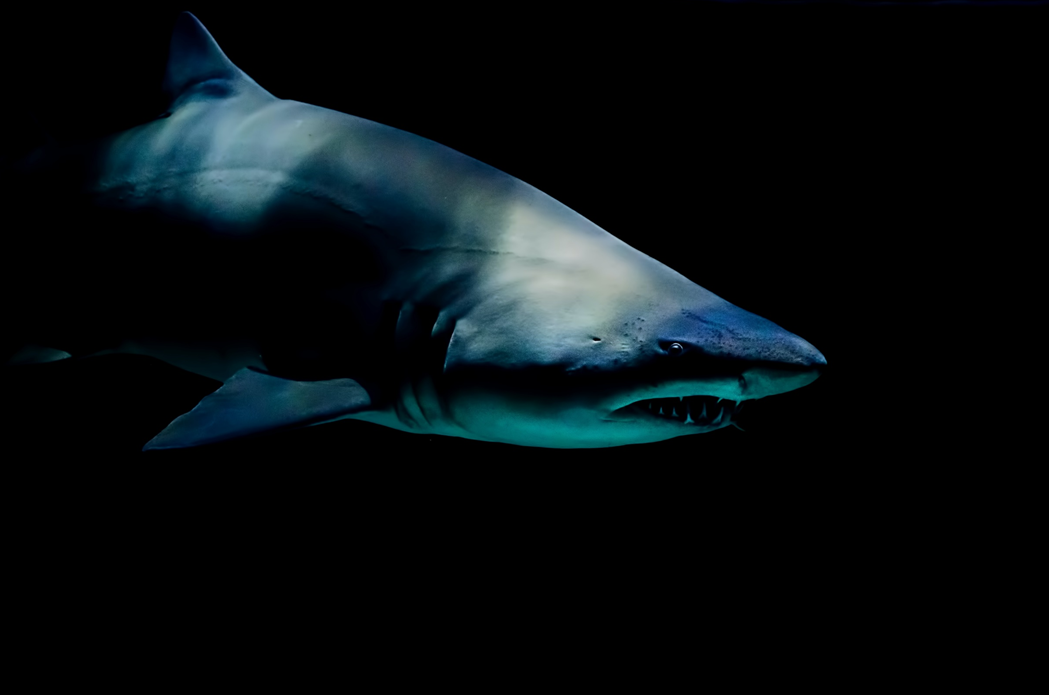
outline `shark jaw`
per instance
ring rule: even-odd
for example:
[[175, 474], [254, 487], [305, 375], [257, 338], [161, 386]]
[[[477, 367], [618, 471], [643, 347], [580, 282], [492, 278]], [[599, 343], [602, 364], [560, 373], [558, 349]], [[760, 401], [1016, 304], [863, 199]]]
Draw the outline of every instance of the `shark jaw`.
[[668, 438], [690, 434], [709, 432], [731, 426], [741, 429], [735, 421], [747, 401], [789, 392], [815, 381], [825, 366], [825, 361], [821, 354], [807, 365], [752, 365], [738, 376], [718, 379], [701, 380], [690, 387], [682, 383], [666, 385], [649, 393], [635, 393], [629, 402], [613, 409], [604, 419], [627, 427], [633, 425], [641, 429], [664, 433]]
[[697, 395], [697, 396], [644, 399], [630, 404], [613, 412], [608, 419], [621, 422], [635, 421], [645, 423], [665, 422], [673, 426], [682, 425], [692, 428], [694, 433], [714, 431], [733, 424], [732, 419], [743, 407], [743, 401], [735, 401], [718, 397]]
[[[534, 372], [510, 377], [491, 370], [482, 377], [461, 381], [449, 392], [447, 416], [439, 425], [438, 433], [510, 444], [547, 448], [600, 448], [651, 443], [733, 427], [746, 402], [791, 391], [815, 380], [823, 369], [820, 363], [790, 369], [752, 363], [739, 365], [733, 375], [654, 380], [653, 375], [630, 374], [632, 384], [622, 383], [623, 375], [591, 375], [573, 378], [570, 373], [559, 379]], [[456, 424], [458, 431], [443, 428], [449, 421]]]

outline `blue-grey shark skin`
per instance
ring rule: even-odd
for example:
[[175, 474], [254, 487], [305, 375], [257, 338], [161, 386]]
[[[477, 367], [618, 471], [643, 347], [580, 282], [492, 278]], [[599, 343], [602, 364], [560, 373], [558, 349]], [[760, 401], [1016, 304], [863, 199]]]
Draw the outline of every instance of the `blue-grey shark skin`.
[[[113, 223], [114, 250], [161, 249], [153, 264], [139, 253], [135, 270], [118, 261], [101, 269], [105, 313], [89, 323], [73, 313], [45, 325], [26, 320], [29, 341], [77, 355], [111, 351], [150, 355], [227, 384], [152, 440], [146, 448], [181, 447], [350, 417], [404, 430], [531, 446], [574, 448], [652, 442], [729, 426], [736, 402], [787, 392], [814, 381], [826, 361], [814, 347], [773, 323], [734, 306], [609, 234], [578, 214], [522, 181], [425, 138], [328, 109], [275, 98], [231, 64], [193, 15], [183, 14], [176, 25], [164, 87], [173, 101], [162, 118], [77, 149], [44, 149], [25, 165], [27, 177], [42, 186], [75, 188], [83, 205]], [[171, 262], [191, 264], [192, 279], [162, 270]]]

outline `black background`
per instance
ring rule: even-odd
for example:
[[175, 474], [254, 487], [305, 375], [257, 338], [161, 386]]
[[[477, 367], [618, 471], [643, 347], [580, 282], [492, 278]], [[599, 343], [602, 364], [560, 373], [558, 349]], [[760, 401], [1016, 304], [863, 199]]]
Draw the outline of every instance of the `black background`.
[[5, 376], [4, 462], [14, 493], [65, 524], [106, 517], [117, 527], [163, 518], [171, 535], [193, 527], [218, 558], [241, 544], [311, 547], [312, 562], [347, 548], [318, 547], [316, 538], [352, 545], [393, 538], [419, 557], [449, 553], [454, 538], [486, 536], [467, 552], [476, 561], [531, 537], [566, 564], [600, 546], [623, 558], [620, 572], [692, 577], [691, 561], [715, 563], [722, 582], [756, 598], [773, 586], [808, 598], [847, 593], [872, 577], [888, 592], [895, 583], [877, 558], [923, 563], [942, 539], [935, 523], [909, 535], [920, 508], [952, 486], [951, 464], [928, 424], [938, 406], [933, 383], [966, 329], [954, 311], [986, 300], [953, 274], [983, 249], [1028, 224], [1022, 203], [1031, 183], [1020, 167], [1034, 137], [1038, 32], [1045, 8], [791, 6], [652, 3], [620, 11], [517, 4], [479, 10], [338, 7], [337, 13], [307, 4], [269, 12], [152, 5], [129, 10], [8, 13], [7, 117], [33, 115], [61, 138], [133, 126], [164, 109], [159, 90], [170, 29], [179, 8], [193, 10], [233, 61], [273, 95], [336, 109], [432, 138], [533, 184], [609, 231], [715, 293], [806, 338], [827, 356], [827, 374], [805, 389], [754, 404], [746, 433], [732, 429], [655, 444], [600, 450], [542, 450], [405, 434], [363, 423], [344, 422], [193, 450], [140, 454], [141, 445], [218, 384], [144, 358], [108, 357], [16, 370]]

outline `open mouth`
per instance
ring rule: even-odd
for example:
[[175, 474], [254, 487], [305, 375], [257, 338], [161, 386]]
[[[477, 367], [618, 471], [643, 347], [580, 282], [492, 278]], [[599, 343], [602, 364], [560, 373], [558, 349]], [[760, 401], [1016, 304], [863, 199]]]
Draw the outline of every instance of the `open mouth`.
[[656, 418], [675, 420], [684, 424], [716, 427], [730, 424], [732, 419], [742, 408], [743, 403], [712, 396], [692, 396], [688, 397], [674, 397], [642, 400], [631, 404], [630, 409], [635, 412], [646, 413]]

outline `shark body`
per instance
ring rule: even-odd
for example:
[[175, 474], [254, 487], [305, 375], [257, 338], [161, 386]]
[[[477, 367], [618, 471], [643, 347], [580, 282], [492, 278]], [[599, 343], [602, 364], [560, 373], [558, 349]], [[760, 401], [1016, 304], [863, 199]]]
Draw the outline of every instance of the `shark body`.
[[186, 12], [175, 25], [165, 83], [171, 107], [158, 119], [99, 141], [70, 148], [47, 147], [33, 154], [19, 167], [26, 191], [70, 200], [56, 216], [89, 219], [37, 282], [55, 292], [12, 320], [25, 343], [77, 355], [117, 352], [146, 354], [225, 383], [147, 444], [146, 449], [192, 446], [279, 429], [354, 418], [408, 431], [541, 447], [599, 447], [650, 442], [727, 427], [740, 403], [802, 387], [816, 378], [826, 361], [812, 345], [767, 320], [738, 308], [628, 245], [533, 187], [476, 160], [419, 136], [331, 110], [274, 97], [234, 66], [195, 17]]

